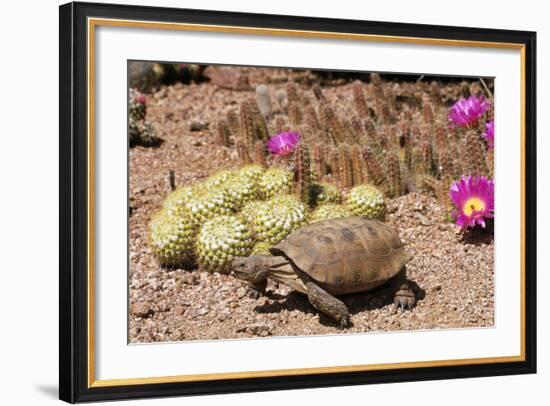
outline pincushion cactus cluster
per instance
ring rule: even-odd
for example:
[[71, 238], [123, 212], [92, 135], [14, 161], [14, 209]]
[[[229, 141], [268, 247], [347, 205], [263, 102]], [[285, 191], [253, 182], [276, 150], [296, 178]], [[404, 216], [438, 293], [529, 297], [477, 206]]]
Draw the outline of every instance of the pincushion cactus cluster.
[[252, 254], [269, 254], [269, 249], [286, 237], [289, 233], [310, 222], [353, 215], [353, 209], [362, 215], [378, 217], [381, 193], [376, 194], [374, 186], [368, 188], [370, 194], [362, 199], [354, 197], [360, 193], [352, 189], [345, 205], [340, 203], [343, 195], [336, 186], [321, 182], [315, 184], [315, 204], [308, 205], [292, 192], [296, 182], [292, 176], [292, 172], [284, 168], [274, 167], [265, 170], [258, 165], [250, 164], [235, 170], [219, 170], [203, 181], [190, 186], [183, 186], [170, 193], [165, 200], [160, 211], [153, 218], [150, 224], [150, 245], [153, 252], [163, 266], [188, 266], [196, 263], [206, 270], [224, 272], [228, 270], [228, 265], [235, 256], [244, 256]]
[[146, 95], [133, 88], [130, 88], [129, 93], [129, 107], [128, 125], [129, 145], [132, 147], [137, 145], [146, 146], [153, 146], [158, 144], [159, 140], [152, 124], [146, 120], [147, 107], [146, 105], [147, 99]]
[[227, 270], [233, 259], [238, 256], [245, 256], [249, 254], [254, 244], [254, 240], [248, 226], [235, 216], [226, 215], [212, 218], [204, 223], [199, 232], [197, 245], [198, 259], [201, 264], [206, 270], [222, 272]]
[[346, 202], [347, 206], [352, 214], [358, 216], [365, 216], [371, 218], [383, 219], [385, 214], [386, 207], [383, 194], [376, 188], [370, 185], [358, 185], [350, 190]]

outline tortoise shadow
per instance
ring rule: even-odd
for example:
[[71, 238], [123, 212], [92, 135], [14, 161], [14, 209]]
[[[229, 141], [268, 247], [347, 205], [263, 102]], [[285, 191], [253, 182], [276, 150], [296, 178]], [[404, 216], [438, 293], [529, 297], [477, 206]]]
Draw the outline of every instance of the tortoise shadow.
[[[309, 314], [319, 314], [319, 321], [322, 325], [339, 328], [339, 324], [332, 319], [317, 311], [310, 303], [306, 295], [293, 290], [286, 296], [267, 291], [266, 296], [274, 301], [267, 302], [254, 308], [256, 312], [264, 314], [280, 313], [281, 311], [286, 310], [290, 312], [296, 310]], [[365, 311], [380, 309], [393, 304], [393, 293], [387, 284], [367, 292], [361, 292], [337, 297], [344, 302], [352, 315]], [[416, 282], [409, 280], [409, 284], [415, 295], [417, 303], [425, 298], [426, 292]]]

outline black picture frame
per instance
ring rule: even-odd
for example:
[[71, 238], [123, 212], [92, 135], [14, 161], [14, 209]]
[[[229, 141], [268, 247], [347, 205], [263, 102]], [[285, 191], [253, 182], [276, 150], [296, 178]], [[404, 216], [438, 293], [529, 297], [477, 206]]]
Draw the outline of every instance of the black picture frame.
[[[59, 398], [68, 402], [74, 402], [184, 395], [226, 393], [428, 380], [536, 373], [536, 32], [333, 19], [135, 6], [85, 3], [68, 3], [60, 7], [59, 47], [60, 51], [60, 159], [59, 163], [60, 185], [60, 258], [59, 280], [60, 352]], [[90, 386], [88, 375], [88, 298], [89, 289], [87, 277], [88, 255], [88, 174], [87, 127], [88, 123], [87, 92], [87, 21], [89, 17], [264, 28], [275, 29], [342, 33], [515, 44], [522, 45], [525, 59], [524, 108], [525, 176], [524, 225], [525, 229], [524, 334], [524, 359], [520, 361], [353, 372], [324, 373], [187, 382], [156, 383], [97, 387]]]

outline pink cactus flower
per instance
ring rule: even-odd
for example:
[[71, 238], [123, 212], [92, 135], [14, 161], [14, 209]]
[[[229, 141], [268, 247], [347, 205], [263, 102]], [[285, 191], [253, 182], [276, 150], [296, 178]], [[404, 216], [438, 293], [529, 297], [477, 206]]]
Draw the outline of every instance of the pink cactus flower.
[[483, 134], [483, 135], [488, 143], [489, 148], [492, 149], [494, 148], [494, 120], [493, 122], [492, 120], [485, 123], [486, 130]]
[[457, 126], [462, 127], [470, 127], [480, 119], [490, 107], [490, 103], [482, 96], [479, 97], [471, 96], [466, 99], [462, 98], [453, 104], [450, 109], [448, 115], [449, 120]]
[[480, 224], [484, 229], [486, 225], [485, 220], [494, 217], [494, 181], [483, 176], [476, 177], [468, 176], [462, 176], [460, 180], [452, 183], [450, 190], [450, 197], [456, 208], [452, 214], [456, 221], [456, 224], [463, 230]]
[[285, 156], [290, 154], [294, 150], [300, 139], [300, 135], [296, 132], [282, 132], [270, 138], [267, 143], [267, 148], [272, 154], [276, 155]]

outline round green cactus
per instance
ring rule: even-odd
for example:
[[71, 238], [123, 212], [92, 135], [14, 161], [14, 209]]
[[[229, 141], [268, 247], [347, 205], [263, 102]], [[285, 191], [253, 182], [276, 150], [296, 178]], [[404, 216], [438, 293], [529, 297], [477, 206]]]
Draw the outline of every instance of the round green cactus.
[[232, 260], [238, 256], [248, 256], [254, 244], [253, 237], [247, 226], [235, 216], [218, 216], [206, 221], [199, 232], [197, 244], [198, 260], [203, 268], [210, 271], [225, 272], [229, 270]]
[[204, 185], [209, 188], [214, 188], [219, 186], [223, 186], [226, 182], [235, 177], [235, 172], [228, 170], [219, 170], [210, 176], [204, 181]]
[[268, 199], [274, 196], [291, 193], [293, 184], [293, 174], [289, 170], [273, 167], [268, 169], [264, 172], [259, 180], [259, 187], [262, 198]]
[[383, 195], [378, 189], [371, 185], [358, 185], [350, 190], [346, 203], [352, 214], [358, 216], [365, 216], [371, 218], [383, 219], [385, 214], [386, 207]]
[[253, 247], [250, 253], [250, 255], [262, 255], [271, 256], [270, 248], [272, 247], [272, 244], [265, 242], [257, 242]]
[[225, 189], [207, 188], [205, 185], [194, 187], [191, 198], [184, 204], [184, 211], [187, 212], [195, 223], [201, 225], [208, 219], [218, 215], [227, 215], [232, 214], [235, 208], [235, 201], [230, 197]]
[[310, 200], [312, 205], [321, 205], [327, 203], [340, 203], [342, 199], [341, 193], [339, 189], [335, 186], [329, 183], [323, 182], [318, 183], [314, 183], [310, 191]]
[[251, 202], [243, 208], [242, 215], [251, 226], [255, 233], [257, 241], [269, 243], [273, 245], [279, 242], [291, 232], [298, 228], [304, 223], [306, 216], [306, 209], [302, 203], [293, 196], [288, 195], [284, 195], [262, 202]]
[[250, 178], [242, 177], [236, 177], [227, 181], [222, 187], [233, 204], [235, 209], [238, 209], [248, 202], [257, 199], [259, 194], [257, 182]]
[[175, 266], [189, 266], [193, 264], [195, 260], [195, 245], [197, 232], [197, 228], [193, 221], [187, 216], [181, 215], [175, 215], [167, 210], [161, 210], [152, 219], [149, 226], [149, 244], [153, 253], [162, 266], [174, 267]]
[[236, 174], [239, 178], [244, 179], [249, 179], [258, 183], [264, 172], [263, 166], [256, 164], [250, 164], [244, 166], [238, 170]]
[[351, 210], [346, 206], [339, 204], [332, 203], [328, 203], [320, 206], [315, 210], [313, 212], [310, 217], [310, 223], [318, 222], [319, 221], [337, 218], [342, 218], [352, 216]]
[[166, 198], [163, 203], [163, 209], [169, 212], [174, 213], [179, 211], [184, 208], [185, 204], [188, 200], [192, 198], [193, 194], [193, 187], [189, 186], [184, 186], [178, 188], [170, 193]]

